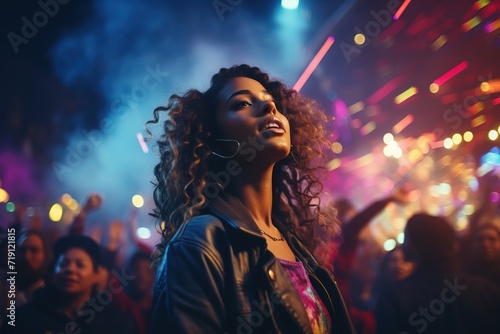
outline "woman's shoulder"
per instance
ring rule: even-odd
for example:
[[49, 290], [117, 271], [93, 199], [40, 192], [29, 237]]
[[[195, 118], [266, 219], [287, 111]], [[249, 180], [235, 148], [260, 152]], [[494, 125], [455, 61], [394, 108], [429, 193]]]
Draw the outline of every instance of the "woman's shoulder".
[[212, 243], [218, 238], [222, 238], [226, 239], [226, 227], [220, 219], [213, 215], [207, 214], [195, 216], [182, 224], [175, 235], [170, 242], [169, 244], [191, 242], [196, 242], [201, 244]]

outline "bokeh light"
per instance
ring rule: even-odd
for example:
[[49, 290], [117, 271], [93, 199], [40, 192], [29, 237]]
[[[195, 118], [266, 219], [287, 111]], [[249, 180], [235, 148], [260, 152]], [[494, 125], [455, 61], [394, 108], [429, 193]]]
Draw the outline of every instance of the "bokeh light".
[[361, 45], [365, 43], [366, 39], [364, 35], [360, 33], [359, 33], [354, 36], [354, 41], [357, 45]]
[[8, 202], [6, 205], [6, 211], [11, 212], [11, 213], [15, 211], [16, 207], [15, 209], [15, 204], [12, 202]]
[[137, 194], [132, 197], [132, 203], [135, 207], [140, 208], [144, 205], [144, 200], [142, 196]]
[[495, 130], [490, 130], [488, 134], [488, 138], [493, 141], [497, 139], [499, 136], [499, 132]]
[[451, 138], [446, 138], [443, 142], [443, 146], [447, 149], [448, 149], [452, 148], [453, 144], [453, 142]]
[[394, 142], [394, 136], [390, 133], [386, 133], [383, 138], [383, 142], [388, 145], [389, 144], [392, 142]]
[[465, 132], [463, 136], [463, 140], [466, 142], [468, 142], [472, 141], [473, 137], [473, 133], [470, 131], [466, 131], [468, 132]]
[[6, 190], [5, 190], [2, 188], [0, 188], [0, 203], [8, 202], [9, 200], [9, 195]]
[[151, 232], [148, 228], [144, 227], [139, 227], [136, 232], [138, 237], [142, 239], [149, 239], [151, 236]]
[[393, 250], [396, 246], [397, 244], [395, 240], [393, 239], [389, 239], [385, 241], [383, 245], [384, 250], [389, 251]]
[[431, 83], [429, 87], [430, 92], [433, 93], [437, 93], [439, 90], [439, 85], [438, 85], [435, 83]]
[[462, 142], [462, 138], [461, 134], [457, 133], [455, 133], [452, 137], [453, 144], [458, 145]]
[[62, 206], [58, 203], [54, 203], [49, 211], [49, 218], [54, 222], [59, 222], [61, 219], [63, 214], [63, 210]]

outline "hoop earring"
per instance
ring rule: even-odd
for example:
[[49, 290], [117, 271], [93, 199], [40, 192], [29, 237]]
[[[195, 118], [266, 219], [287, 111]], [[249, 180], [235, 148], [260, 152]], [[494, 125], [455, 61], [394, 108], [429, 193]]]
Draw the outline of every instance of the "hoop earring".
[[292, 158], [295, 163], [296, 167], [297, 166], [299, 165], [298, 161], [292, 151], [293, 147], [293, 145], [291, 145], [291, 147], [289, 155], [291, 155]]
[[237, 144], [237, 148], [235, 153], [231, 155], [225, 156], [214, 151], [210, 152], [214, 155], [224, 159], [229, 159], [234, 157], [239, 153], [240, 147], [241, 145], [239, 141], [232, 139], [215, 139], [216, 141], [227, 142], [234, 142]]

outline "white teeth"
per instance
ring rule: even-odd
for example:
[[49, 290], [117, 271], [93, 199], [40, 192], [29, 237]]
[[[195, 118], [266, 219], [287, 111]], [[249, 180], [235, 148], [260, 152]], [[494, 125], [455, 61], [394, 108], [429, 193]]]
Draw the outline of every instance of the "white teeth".
[[280, 126], [278, 124], [274, 123], [270, 123], [266, 125], [264, 129], [275, 128], [280, 128]]

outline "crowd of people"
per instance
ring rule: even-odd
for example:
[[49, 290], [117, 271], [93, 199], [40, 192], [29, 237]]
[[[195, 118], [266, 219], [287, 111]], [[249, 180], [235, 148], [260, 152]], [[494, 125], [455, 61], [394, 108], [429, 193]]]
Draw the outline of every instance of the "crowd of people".
[[[92, 194], [65, 234], [49, 244], [42, 230], [24, 228], [19, 222], [9, 227], [16, 229], [17, 268], [15, 326], [9, 324], [7, 287], [1, 286], [2, 325], [0, 333], [285, 333], [387, 334], [416, 333], [500, 333], [500, 223], [497, 204], [486, 199], [469, 221], [468, 232], [459, 236], [448, 219], [423, 213], [413, 214], [406, 223], [404, 243], [378, 259], [378, 273], [372, 277], [360, 277], [355, 268], [360, 232], [390, 203], [407, 204], [407, 194], [401, 189], [358, 212], [348, 200], [340, 199], [325, 208], [321, 203], [322, 175], [325, 171], [325, 149], [329, 149], [327, 129], [328, 119], [316, 102], [304, 97], [255, 67], [241, 65], [222, 69], [214, 75], [207, 91], [190, 90], [183, 95], [172, 95], [167, 106], [157, 108], [149, 125], [160, 125], [163, 132], [157, 142], [161, 159], [155, 168], [154, 215], [161, 224], [161, 240], [155, 251], [135, 240], [125, 246], [134, 249], [124, 261], [117, 256], [123, 229], [134, 229], [134, 222], [102, 224], [110, 227], [108, 243], [102, 243], [98, 234], [85, 235], [86, 215], [102, 206], [102, 197]], [[4, 255], [2, 265], [4, 275], [8, 272]]]
[[[9, 289], [6, 285], [7, 262], [2, 262], [0, 290], [1, 316], [0, 333], [117, 333], [146, 334], [149, 330], [154, 273], [151, 267], [151, 248], [139, 241], [122, 245], [117, 239], [125, 240], [125, 235], [116, 235], [118, 222], [109, 225], [116, 233], [111, 232], [108, 243], [103, 243], [96, 234], [92, 236], [85, 235], [87, 214], [101, 206], [102, 198], [97, 194], [91, 194], [65, 234], [53, 240], [41, 230], [24, 227], [20, 216], [8, 229], [15, 229], [16, 241], [15, 270], [16, 268], [15, 296], [8, 294]], [[131, 250], [127, 258], [123, 260], [118, 257], [119, 246], [126, 246]], [[8, 307], [14, 301], [15, 310], [11, 313]]]

